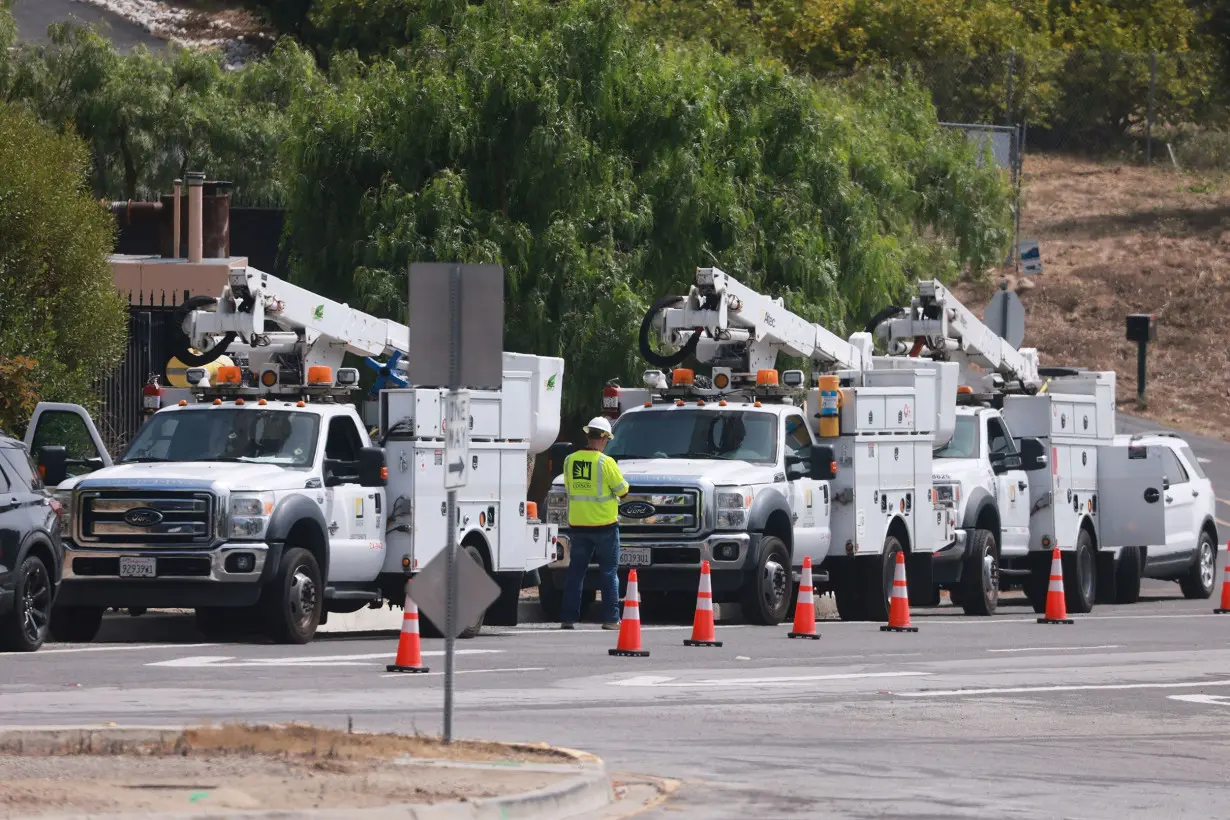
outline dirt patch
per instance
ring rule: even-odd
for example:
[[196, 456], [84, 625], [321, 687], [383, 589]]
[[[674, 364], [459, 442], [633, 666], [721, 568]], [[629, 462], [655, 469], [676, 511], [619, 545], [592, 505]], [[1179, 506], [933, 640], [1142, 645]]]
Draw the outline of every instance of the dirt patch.
[[[1224, 178], [1182, 174], [1170, 169], [1094, 163], [1066, 158], [1029, 156], [1025, 163], [1021, 237], [1039, 239], [1045, 272], [1031, 280], [1035, 287], [1020, 293], [1027, 310], [1025, 345], [1038, 348], [1043, 365], [1074, 365], [1117, 372], [1118, 408], [1185, 430], [1230, 440], [1230, 351], [1217, 334], [1230, 317], [1230, 195]], [[1158, 318], [1158, 339], [1148, 350], [1147, 409], [1137, 409], [1136, 345], [1125, 340], [1125, 314], [1153, 312]], [[998, 271], [988, 283], [959, 285], [959, 296], [980, 315], [999, 281]]]
[[[521, 767], [527, 764], [574, 763], [574, 758], [548, 748], [465, 741], [446, 746], [434, 738], [342, 732], [299, 725], [280, 727], [227, 725], [182, 731], [32, 732], [0, 735], [0, 818], [41, 816], [69, 812], [87, 812], [92, 816], [118, 812], [143, 811], [167, 814], [221, 810], [340, 808], [371, 808], [394, 804], [482, 798], [535, 790], [557, 782], [564, 774]], [[433, 765], [444, 759], [501, 765], [500, 769]]]

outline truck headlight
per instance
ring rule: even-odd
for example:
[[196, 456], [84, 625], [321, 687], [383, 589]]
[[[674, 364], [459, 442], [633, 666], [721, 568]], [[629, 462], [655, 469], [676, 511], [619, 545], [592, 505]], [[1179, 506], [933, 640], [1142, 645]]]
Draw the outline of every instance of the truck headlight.
[[72, 533], [73, 513], [73, 496], [71, 490], [55, 490], [52, 495], [60, 505], [59, 522], [61, 539], [66, 539], [71, 538]]
[[961, 496], [960, 484], [947, 483], [934, 485], [935, 499], [935, 505], [954, 509], [959, 505]]
[[271, 493], [233, 494], [230, 503], [230, 514], [229, 537], [239, 539], [259, 539], [264, 537], [268, 522], [274, 508], [274, 495]]
[[561, 488], [556, 488], [549, 491], [546, 501], [547, 508], [545, 522], [548, 524], [567, 525], [567, 511], [568, 503], [566, 491]]
[[722, 487], [717, 489], [715, 496], [716, 519], [715, 523], [716, 529], [741, 530], [746, 529], [748, 522], [748, 514], [753, 498], [753, 493], [751, 487]]

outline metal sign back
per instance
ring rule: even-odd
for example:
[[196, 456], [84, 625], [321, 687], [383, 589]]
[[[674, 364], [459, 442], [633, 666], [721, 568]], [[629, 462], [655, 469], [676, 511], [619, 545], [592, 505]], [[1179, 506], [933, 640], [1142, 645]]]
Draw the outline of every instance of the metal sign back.
[[[422, 387], [468, 387], [476, 389], [501, 389], [503, 369], [504, 279], [502, 266], [444, 263], [412, 263], [409, 274], [410, 334], [408, 364], [408, 380], [412, 385]], [[459, 287], [453, 287], [451, 280], [453, 271], [459, 272]], [[460, 329], [453, 328], [453, 316], [460, 318]], [[453, 338], [460, 343], [455, 351], [450, 343]]]
[[499, 596], [500, 588], [477, 562], [464, 550], [458, 550], [456, 563], [457, 577], [456, 602], [456, 616], [451, 635], [448, 628], [448, 554], [443, 550], [423, 568], [409, 583], [411, 598], [446, 638], [456, 638], [466, 624], [474, 622]]
[[998, 290], [992, 298], [986, 309], [983, 321], [990, 330], [1008, 342], [1013, 348], [1018, 349], [1023, 341], [1025, 330], [1025, 309], [1019, 297], [1011, 291]]

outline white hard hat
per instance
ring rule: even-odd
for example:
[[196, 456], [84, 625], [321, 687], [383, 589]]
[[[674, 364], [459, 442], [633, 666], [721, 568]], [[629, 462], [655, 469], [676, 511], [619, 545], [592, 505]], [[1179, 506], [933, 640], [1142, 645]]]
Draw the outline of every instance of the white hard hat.
[[592, 434], [599, 433], [609, 437], [612, 436], [612, 429], [610, 423], [605, 417], [600, 416], [592, 419], [583, 429], [588, 433]]

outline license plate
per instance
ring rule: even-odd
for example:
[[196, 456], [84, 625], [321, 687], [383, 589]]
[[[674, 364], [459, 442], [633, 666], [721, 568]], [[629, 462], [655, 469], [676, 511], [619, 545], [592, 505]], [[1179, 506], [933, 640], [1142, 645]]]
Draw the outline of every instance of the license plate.
[[141, 557], [119, 557], [119, 577], [156, 577], [156, 559]]
[[648, 548], [621, 548], [619, 560], [619, 564], [625, 566], [646, 566], [651, 564], [651, 550]]

